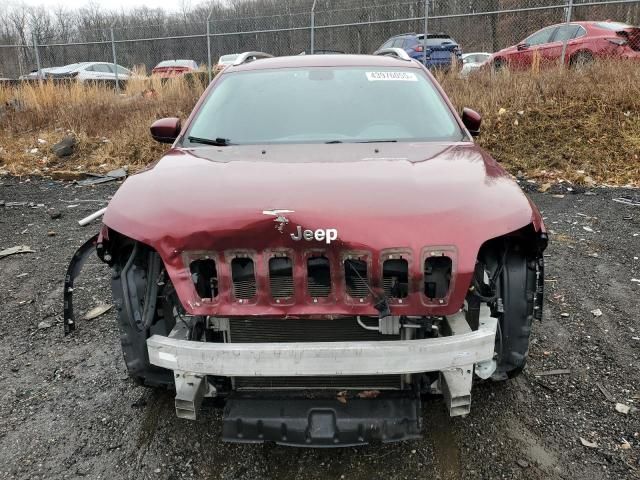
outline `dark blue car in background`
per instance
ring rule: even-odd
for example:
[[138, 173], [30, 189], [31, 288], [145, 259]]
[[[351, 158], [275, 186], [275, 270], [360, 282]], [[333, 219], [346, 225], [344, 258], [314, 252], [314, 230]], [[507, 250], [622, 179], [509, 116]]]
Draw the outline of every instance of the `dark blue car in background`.
[[[448, 35], [443, 33], [427, 34], [426, 51], [426, 66], [429, 68], [437, 68], [448, 69], [451, 65], [453, 55], [461, 62], [462, 51], [457, 42]], [[424, 34], [407, 33], [392, 37], [383, 44], [379, 49], [388, 48], [402, 48], [412, 58], [417, 60], [423, 63], [425, 45], [424, 38]]]

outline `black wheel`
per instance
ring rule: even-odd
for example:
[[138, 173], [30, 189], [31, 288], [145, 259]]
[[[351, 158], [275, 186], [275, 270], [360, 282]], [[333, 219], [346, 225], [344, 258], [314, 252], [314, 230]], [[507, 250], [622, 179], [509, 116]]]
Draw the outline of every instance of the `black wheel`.
[[493, 69], [496, 73], [497, 72], [501, 71], [507, 68], [507, 64], [505, 60], [501, 58], [498, 58], [493, 61]]
[[584, 68], [593, 63], [594, 60], [592, 55], [588, 52], [579, 52], [573, 56], [570, 60], [570, 67], [578, 70]]
[[493, 378], [498, 380], [515, 377], [521, 373], [526, 363], [528, 352], [531, 329], [536, 301], [537, 286], [540, 279], [537, 259], [523, 250], [520, 245], [516, 244], [509, 247], [505, 254], [500, 275], [497, 284], [498, 297], [502, 302], [502, 306], [498, 303], [496, 307], [498, 311], [502, 310], [499, 316], [499, 329], [496, 341], [497, 363], [497, 369]]
[[166, 288], [160, 280], [162, 273], [162, 263], [157, 253], [136, 243], [132, 249], [127, 249], [127, 254], [114, 263], [112, 282], [112, 292], [117, 311], [117, 317], [124, 360], [129, 374], [138, 384], [155, 387], [174, 387], [173, 372], [150, 364], [145, 340], [155, 333], [168, 335], [175, 324], [172, 304], [163, 293]]

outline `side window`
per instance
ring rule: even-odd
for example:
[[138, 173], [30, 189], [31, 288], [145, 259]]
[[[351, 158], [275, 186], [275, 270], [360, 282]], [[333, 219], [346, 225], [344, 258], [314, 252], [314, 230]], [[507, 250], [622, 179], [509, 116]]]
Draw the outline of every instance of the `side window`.
[[406, 38], [403, 44], [403, 48], [407, 49], [415, 46], [418, 45], [419, 42], [415, 38], [411, 37], [407, 38]]
[[118, 74], [129, 75], [132, 73], [127, 69], [119, 65], [117, 65], [117, 72]]
[[405, 40], [404, 38], [398, 38], [394, 40], [393, 45], [394, 48], [402, 48], [403, 44]]
[[91, 71], [91, 72], [95, 71], [94, 66], [89, 66], [91, 67], [88, 67], [84, 70], [87, 71]]
[[573, 39], [578, 30], [579, 26], [575, 25], [566, 25], [558, 27], [553, 38], [553, 42], [563, 42]]
[[540, 45], [544, 44], [549, 43], [550, 40], [557, 27], [552, 27], [546, 28], [537, 32], [533, 34], [524, 41], [527, 45], [532, 46]]
[[391, 39], [387, 41], [387, 42], [383, 44], [381, 48], [391, 48], [394, 41], [394, 39]]
[[107, 64], [97, 64], [92, 66], [93, 70], [94, 71], [102, 73], [113, 73], [111, 66]]
[[587, 33], [585, 28], [581, 26], [578, 26], [578, 29], [575, 34], [573, 38], [580, 38], [586, 35]]

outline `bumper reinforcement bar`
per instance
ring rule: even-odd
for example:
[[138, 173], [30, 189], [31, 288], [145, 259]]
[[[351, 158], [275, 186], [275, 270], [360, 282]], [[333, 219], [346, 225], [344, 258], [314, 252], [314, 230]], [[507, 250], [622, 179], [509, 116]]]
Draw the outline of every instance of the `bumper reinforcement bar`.
[[150, 363], [173, 371], [176, 379], [176, 409], [179, 417], [195, 419], [203, 396], [210, 396], [205, 376], [245, 377], [376, 375], [397, 375], [440, 371], [440, 378], [434, 388], [443, 394], [451, 415], [464, 415], [470, 412], [472, 378], [474, 373], [484, 379], [489, 378], [495, 370], [494, 356], [497, 319], [491, 316], [487, 305], [481, 305], [479, 328], [473, 332], [466, 321], [464, 311], [446, 318], [452, 334], [444, 337], [413, 340], [337, 342], [253, 343], [214, 343], [187, 340], [187, 330], [180, 322], [168, 336], [153, 335], [146, 341]]

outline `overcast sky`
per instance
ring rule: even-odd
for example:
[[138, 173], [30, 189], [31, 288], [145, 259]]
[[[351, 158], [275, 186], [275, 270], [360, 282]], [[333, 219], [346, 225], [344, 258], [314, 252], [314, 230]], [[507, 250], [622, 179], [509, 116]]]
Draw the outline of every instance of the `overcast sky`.
[[[103, 10], [125, 10], [145, 6], [151, 8], [162, 8], [168, 11], [176, 11], [180, 8], [181, 0], [164, 0], [160, 1], [156, 0], [103, 0], [99, 2], [100, 6]], [[53, 8], [57, 6], [62, 5], [69, 9], [77, 9], [86, 5], [90, 0], [22, 0], [14, 1], [10, 0], [6, 3], [15, 5], [23, 3], [32, 6], [37, 6], [41, 5], [47, 8]], [[196, 1], [191, 1], [192, 4], [200, 3]], [[3, 4], [5, 0], [0, 0]]]

